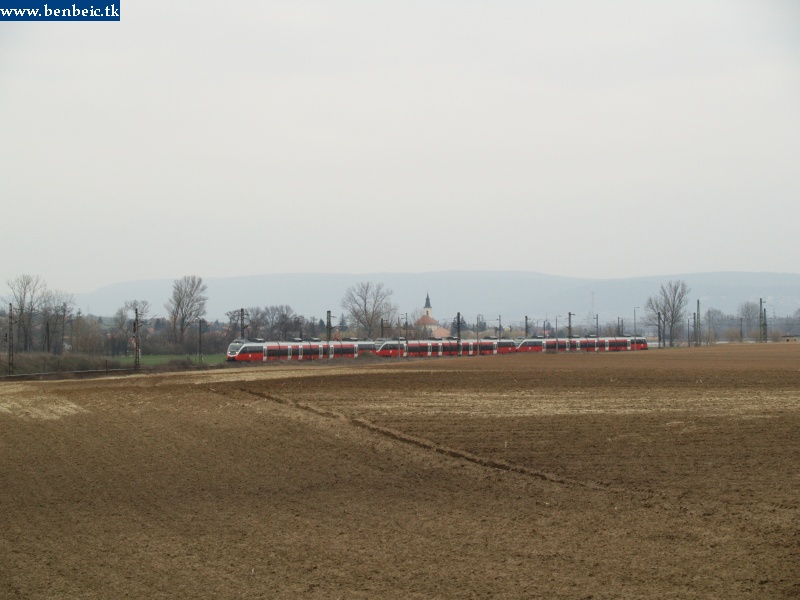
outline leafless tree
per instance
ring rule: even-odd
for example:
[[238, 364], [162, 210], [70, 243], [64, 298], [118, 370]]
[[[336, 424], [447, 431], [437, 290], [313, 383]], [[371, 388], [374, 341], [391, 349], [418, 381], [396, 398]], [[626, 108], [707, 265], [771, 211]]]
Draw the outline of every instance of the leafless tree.
[[202, 278], [197, 276], [185, 276], [182, 278], [174, 281], [172, 295], [165, 305], [171, 326], [171, 331], [174, 341], [180, 344], [184, 342], [185, 334], [190, 325], [206, 314], [207, 290], [207, 285], [203, 283]]
[[113, 318], [108, 341], [110, 353], [114, 355], [125, 353], [132, 331], [128, 317], [128, 311], [124, 305], [117, 310]]
[[72, 317], [75, 307], [75, 303], [73, 295], [69, 293], [56, 290], [51, 293], [50, 299], [53, 304], [55, 313], [60, 316], [60, 326], [58, 331], [60, 335], [60, 339], [55, 339], [54, 353], [59, 354], [64, 352], [67, 334], [67, 323]]
[[261, 338], [266, 339], [267, 337], [266, 325], [267, 321], [267, 313], [265, 308], [257, 307], [252, 307], [245, 309], [246, 325], [246, 333], [249, 338]]
[[20, 350], [25, 351], [33, 350], [34, 318], [41, 309], [46, 297], [47, 291], [47, 283], [38, 276], [21, 275], [7, 283], [11, 291], [15, 314], [15, 320], [17, 327], [17, 343], [21, 346]]
[[267, 339], [275, 340], [278, 339], [286, 339], [290, 325], [296, 314], [294, 310], [288, 305], [273, 305], [265, 307], [263, 316], [264, 318], [264, 325]]
[[105, 344], [105, 337], [101, 325], [96, 317], [89, 315], [83, 315], [79, 309], [74, 319], [73, 327], [74, 331], [73, 340], [73, 348], [77, 353], [94, 354], [102, 354]]
[[397, 311], [396, 307], [391, 303], [392, 290], [386, 287], [383, 283], [365, 282], [360, 282], [348, 288], [342, 301], [342, 306], [346, 311], [352, 322], [351, 327], [353, 323], [365, 332], [366, 337], [372, 338], [375, 332], [379, 331], [381, 319], [392, 321]]
[[[251, 307], [244, 309], [245, 333], [246, 338], [261, 338], [269, 340], [285, 339], [290, 336], [296, 319], [301, 319], [289, 305], [273, 305], [264, 307]], [[225, 313], [230, 321], [230, 329], [237, 332], [240, 327], [241, 309]]]
[[149, 301], [145, 300], [141, 301], [134, 299], [135, 300], [126, 301], [123, 307], [127, 314], [132, 313], [136, 314], [138, 310], [138, 317], [140, 322], [145, 322], [148, 320], [151, 307]]
[[277, 337], [282, 340], [288, 340], [294, 337], [293, 332], [295, 323], [297, 316], [291, 308], [285, 306], [288, 310], [279, 313], [276, 325], [276, 331]]
[[66, 330], [65, 332], [67, 314], [71, 312], [74, 307], [74, 300], [71, 294], [55, 290], [48, 290], [43, 294], [38, 316], [41, 342], [40, 347], [42, 351], [62, 354], [65, 340]]
[[682, 328], [688, 302], [688, 296], [691, 290], [683, 280], [671, 281], [666, 284], [662, 284], [657, 295], [649, 297], [645, 303], [646, 317], [647, 324], [658, 325], [658, 315], [660, 312], [666, 337], [670, 346], [674, 346], [674, 342]]
[[704, 335], [704, 341], [708, 344], [713, 344], [717, 342], [721, 335], [724, 328], [730, 324], [730, 320], [729, 315], [724, 314], [721, 310], [712, 307], [707, 309], [705, 315], [706, 327]]
[[758, 302], [747, 301], [739, 304], [737, 312], [739, 318], [743, 320], [743, 326], [742, 328], [745, 336], [750, 336], [752, 332], [757, 332], [760, 321], [760, 308]]
[[126, 302], [123, 306], [127, 318], [131, 320], [130, 334], [133, 335], [132, 321], [138, 317], [138, 328], [137, 333], [141, 344], [148, 336], [149, 328], [149, 323], [151, 307], [150, 302], [146, 300], [140, 301], [135, 299]]

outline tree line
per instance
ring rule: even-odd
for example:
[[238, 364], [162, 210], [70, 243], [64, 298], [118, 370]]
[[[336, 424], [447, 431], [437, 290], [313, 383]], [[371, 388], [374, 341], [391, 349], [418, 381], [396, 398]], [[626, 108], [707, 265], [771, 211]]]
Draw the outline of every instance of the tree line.
[[[131, 352], [136, 324], [140, 348], [145, 354], [195, 354], [201, 346], [206, 354], [223, 353], [232, 340], [239, 337], [268, 340], [399, 337], [423, 337], [430, 333], [416, 324], [420, 311], [401, 314], [392, 300], [393, 291], [382, 283], [360, 282], [348, 288], [341, 300], [341, 313], [337, 316], [305, 316], [297, 313], [288, 305], [255, 306], [234, 308], [227, 312], [224, 320], [206, 321], [207, 287], [200, 276], [185, 276], [174, 281], [170, 295], [164, 306], [164, 316], [151, 316], [154, 307], [146, 300], [133, 299], [123, 302], [112, 317], [88, 315], [77, 309], [72, 294], [50, 289], [39, 276], [21, 275], [7, 282], [10, 293], [0, 311], [0, 331], [3, 349], [13, 346], [14, 352], [43, 352], [57, 355], [66, 352], [118, 356]], [[740, 304], [736, 314], [728, 314], [708, 306], [700, 316], [689, 310], [690, 288], [681, 280], [664, 283], [644, 304], [639, 333], [646, 332], [671, 346], [684, 339], [707, 343], [757, 338], [762, 332], [762, 310], [758, 303], [748, 301]], [[620, 323], [592, 326], [589, 319], [566, 330], [567, 322], [552, 323], [544, 318], [528, 331], [515, 327], [504, 327], [500, 321], [493, 327], [479, 314], [474, 324], [463, 319], [442, 323], [454, 335], [466, 336], [468, 332], [511, 336], [543, 334], [552, 335], [620, 335], [633, 333]], [[769, 319], [771, 340], [797, 327], [800, 317], [800, 308], [792, 316]]]
[[193, 354], [202, 346], [206, 353], [223, 353], [234, 338], [243, 337], [252, 339], [283, 340], [351, 336], [372, 337], [379, 328], [376, 324], [382, 319], [388, 323], [397, 313], [396, 308], [389, 300], [393, 292], [381, 284], [365, 283], [348, 289], [342, 304], [344, 311], [329, 320], [314, 316], [308, 317], [297, 313], [288, 305], [255, 306], [232, 309], [226, 313], [226, 320], [206, 321], [207, 287], [200, 276], [185, 276], [173, 282], [171, 293], [164, 307], [164, 316], [152, 316], [154, 309], [148, 300], [126, 300], [111, 317], [84, 314], [76, 305], [72, 294], [50, 289], [41, 277], [30, 275], [21, 275], [7, 282], [10, 292], [0, 309], [0, 331], [3, 351], [12, 346], [14, 352], [44, 352], [58, 355], [66, 352], [115, 356], [125, 355], [133, 351], [134, 332], [138, 336], [141, 352], [148, 354]]
[[800, 321], [800, 307], [790, 316], [768, 318], [766, 311], [758, 302], [746, 301], [739, 304], [736, 314], [726, 313], [713, 307], [700, 307], [700, 313], [696, 310], [692, 313], [689, 303], [691, 290], [683, 280], [677, 280], [662, 284], [656, 294], [648, 298], [644, 306], [646, 313], [644, 323], [656, 330], [659, 340], [665, 345], [674, 346], [678, 340], [686, 340], [687, 344], [711, 344], [721, 342], [740, 342], [748, 339], [756, 341], [779, 341], [783, 335], [797, 332]]

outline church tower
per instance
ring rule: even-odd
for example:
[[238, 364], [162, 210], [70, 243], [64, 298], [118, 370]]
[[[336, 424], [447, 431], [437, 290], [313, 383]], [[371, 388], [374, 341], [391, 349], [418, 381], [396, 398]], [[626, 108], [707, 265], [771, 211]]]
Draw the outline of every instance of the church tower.
[[430, 337], [439, 327], [438, 322], [432, 317], [432, 309], [429, 296], [426, 293], [426, 299], [423, 311], [424, 314], [416, 321], [415, 325], [421, 336], [424, 338]]

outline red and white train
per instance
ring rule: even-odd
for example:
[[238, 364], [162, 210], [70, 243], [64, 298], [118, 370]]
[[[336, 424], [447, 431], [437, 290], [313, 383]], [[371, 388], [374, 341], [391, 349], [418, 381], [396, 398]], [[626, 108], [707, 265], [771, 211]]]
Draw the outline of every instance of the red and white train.
[[360, 340], [348, 340], [327, 342], [318, 340], [306, 341], [269, 342], [237, 339], [228, 346], [227, 361], [263, 362], [279, 360], [311, 360], [341, 358], [357, 358], [360, 354], [369, 353], [384, 357], [412, 357], [465, 356], [540, 352], [608, 352], [642, 350], [649, 349], [645, 337], [574, 337], [570, 338], [487, 338], [476, 340], [450, 338], [446, 339], [412, 340], [399, 339], [382, 341]]

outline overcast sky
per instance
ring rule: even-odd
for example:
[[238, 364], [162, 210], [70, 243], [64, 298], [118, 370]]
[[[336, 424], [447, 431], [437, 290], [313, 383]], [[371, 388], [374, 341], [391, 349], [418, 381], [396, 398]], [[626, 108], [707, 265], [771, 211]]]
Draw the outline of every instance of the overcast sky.
[[797, 0], [549, 1], [525, 0], [269, 1], [143, 0], [121, 4], [121, 22], [86, 23], [0, 22], [0, 284], [21, 274], [39, 275], [53, 288], [76, 293], [127, 280], [291, 272], [404, 272], [450, 270], [525, 270], [565, 276], [611, 278], [713, 271], [800, 272], [800, 8]]

